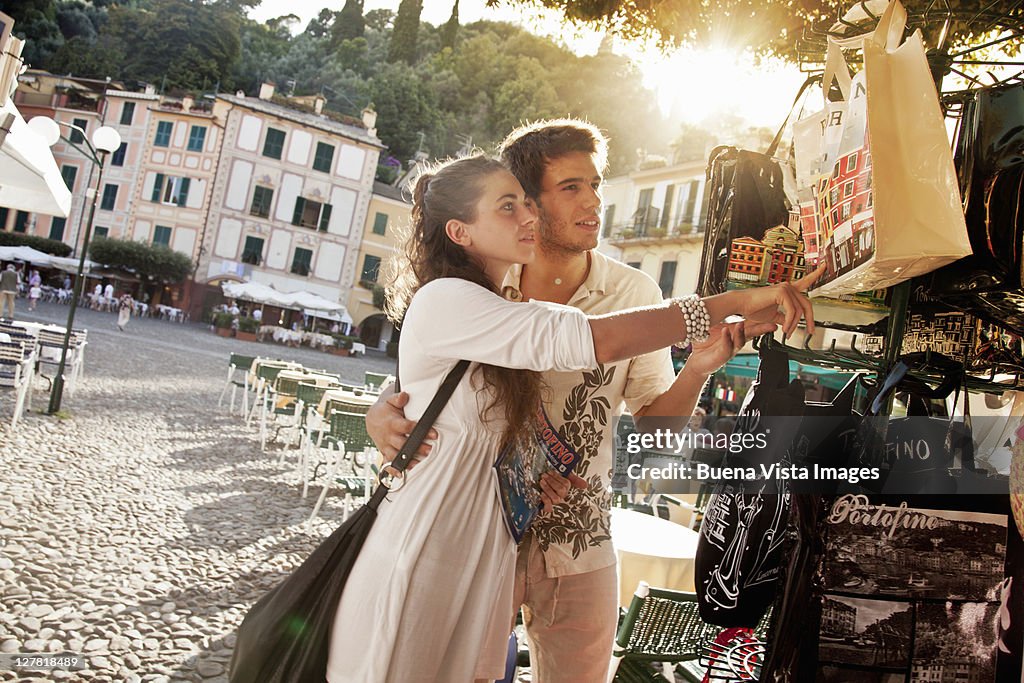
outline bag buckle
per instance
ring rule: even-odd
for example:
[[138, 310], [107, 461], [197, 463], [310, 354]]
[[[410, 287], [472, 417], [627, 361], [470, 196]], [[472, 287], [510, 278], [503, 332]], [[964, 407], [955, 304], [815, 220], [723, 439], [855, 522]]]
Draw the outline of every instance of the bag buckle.
[[405, 480], [405, 471], [397, 471], [391, 464], [392, 460], [382, 464], [378, 478], [379, 483], [391, 493], [398, 491], [404, 486]]

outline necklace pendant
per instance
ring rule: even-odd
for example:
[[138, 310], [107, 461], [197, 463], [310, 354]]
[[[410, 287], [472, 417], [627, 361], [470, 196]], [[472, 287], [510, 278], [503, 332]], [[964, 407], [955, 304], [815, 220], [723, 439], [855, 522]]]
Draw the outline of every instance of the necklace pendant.
[[561, 278], [555, 278], [554, 282], [556, 286], [557, 285], [561, 285], [562, 283], [562, 282]]

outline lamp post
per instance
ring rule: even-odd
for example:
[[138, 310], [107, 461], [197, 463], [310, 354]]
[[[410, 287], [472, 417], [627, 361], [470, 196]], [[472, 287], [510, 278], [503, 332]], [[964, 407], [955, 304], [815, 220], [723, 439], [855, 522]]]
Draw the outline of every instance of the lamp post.
[[53, 381], [47, 414], [54, 414], [60, 410], [64, 384], [64, 374], [76, 310], [82, 292], [84, 267], [93, 225], [93, 220], [99, 195], [98, 190], [102, 185], [104, 162], [107, 156], [117, 150], [121, 143], [121, 136], [115, 129], [105, 126], [96, 129], [93, 133], [91, 142], [82, 129], [76, 125], [57, 121], [49, 117], [39, 116], [32, 119], [27, 125], [42, 137], [50, 147], [61, 139], [60, 126], [64, 126], [80, 133], [86, 148], [80, 146], [67, 137], [62, 138], [96, 165], [99, 170], [96, 188], [87, 188], [86, 198], [91, 200], [89, 215], [81, 247], [81, 251], [66, 326], [58, 369]]

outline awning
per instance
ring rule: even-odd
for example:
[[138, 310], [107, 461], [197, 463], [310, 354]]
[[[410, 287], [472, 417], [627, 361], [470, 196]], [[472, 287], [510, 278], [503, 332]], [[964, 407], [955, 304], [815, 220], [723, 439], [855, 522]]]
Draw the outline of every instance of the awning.
[[260, 283], [250, 281], [245, 283], [225, 282], [221, 285], [223, 293], [230, 298], [304, 311], [306, 315], [351, 323], [352, 321], [344, 305], [329, 300], [314, 293], [304, 291], [285, 293]]
[[0, 247], [0, 261], [19, 261], [33, 264], [39, 266], [50, 266], [55, 257], [51, 255], [27, 246], [17, 246], [15, 247], [8, 246], [4, 247]]
[[51, 151], [42, 137], [28, 127], [12, 100], [8, 100], [0, 109], [0, 121], [9, 114], [13, 116], [10, 131], [3, 139], [0, 149], [0, 206], [36, 213], [67, 217], [71, 206], [71, 193], [66, 186]]
[[[79, 259], [72, 257], [63, 257], [51, 256], [50, 267], [69, 273], [76, 273], [79, 265]], [[83, 274], [89, 274], [95, 268], [99, 266], [99, 264], [88, 259], [84, 262]]]

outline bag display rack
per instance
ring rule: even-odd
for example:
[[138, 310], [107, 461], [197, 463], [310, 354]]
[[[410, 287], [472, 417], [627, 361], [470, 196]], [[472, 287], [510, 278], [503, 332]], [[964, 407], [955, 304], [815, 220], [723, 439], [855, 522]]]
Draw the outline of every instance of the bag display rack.
[[[777, 600], [769, 639], [771, 649], [760, 672], [772, 681], [843, 680], [842, 675], [881, 676], [889, 675], [845, 670], [841, 664], [823, 678], [818, 647], [826, 611], [834, 622], [837, 613], [854, 609], [848, 606], [871, 602], [859, 596], [824, 600], [821, 570], [827, 566], [824, 526], [830, 514], [826, 498], [818, 496], [795, 496], [794, 505], [795, 541]], [[1024, 82], [1024, 71], [987, 83], [965, 73], [960, 66], [1024, 66], [1024, 61], [997, 61], [977, 57], [975, 53], [1023, 36], [1024, 6], [1018, 4], [1004, 12], [993, 11], [994, 2], [974, 11], [951, 9], [948, 2], [933, 2], [923, 11], [909, 11], [907, 29], [921, 29], [927, 36], [936, 37], [926, 56], [946, 115], [956, 119], [964, 93], [940, 93], [943, 76], [953, 72], [970, 83], [972, 88]], [[888, 289], [889, 316], [875, 326], [875, 332], [884, 325], [881, 347], [869, 352], [865, 333], [854, 334], [847, 343], [832, 341], [823, 348], [811, 348], [812, 335], [806, 335], [802, 343], [786, 344], [767, 334], [754, 342], [757, 351], [777, 349], [799, 363], [844, 371], [869, 373], [879, 388], [900, 362], [909, 367], [907, 375], [932, 387], [942, 384], [952, 359], [926, 347], [919, 353], [903, 354], [904, 340], [916, 302], [914, 281], [908, 280]], [[821, 70], [829, 38], [849, 40], [874, 29], [880, 17], [863, 1], [858, 4], [860, 19], [852, 12], [835, 22], [825, 21], [813, 23], [796, 43], [802, 71]], [[1024, 357], [972, 368], [965, 356], [962, 386], [967, 392], [1000, 394], [1007, 391], [1024, 390]], [[1008, 34], [982, 44], [953, 50], [947, 43], [947, 35], [954, 21], [981, 25], [975, 36], [1001, 30]], [[1009, 526], [1013, 548], [996, 545], [1018, 559], [1006, 564], [1007, 577], [1020, 572], [1021, 543], [1012, 520]], [[913, 607], [914, 619], [927, 620], [931, 608], [926, 601]], [[891, 415], [895, 391], [879, 402], [881, 415]], [[897, 624], [902, 616], [895, 607], [885, 624]], [[910, 680], [910, 667], [908, 663], [898, 675], [900, 680]], [[835, 638], [823, 640], [835, 651], [842, 649]], [[930, 309], [958, 310], [930, 301]], [[813, 594], [821, 600], [804, 606], [803, 600]], [[853, 579], [840, 583], [841, 592], [853, 584]], [[933, 506], [940, 509], [946, 504], [937, 497]], [[843, 661], [841, 657], [828, 656], [825, 661]], [[1003, 672], [997, 680], [1008, 680]], [[1019, 593], [1009, 599], [1020, 601]], [[921, 506], [931, 507], [922, 498]]]

